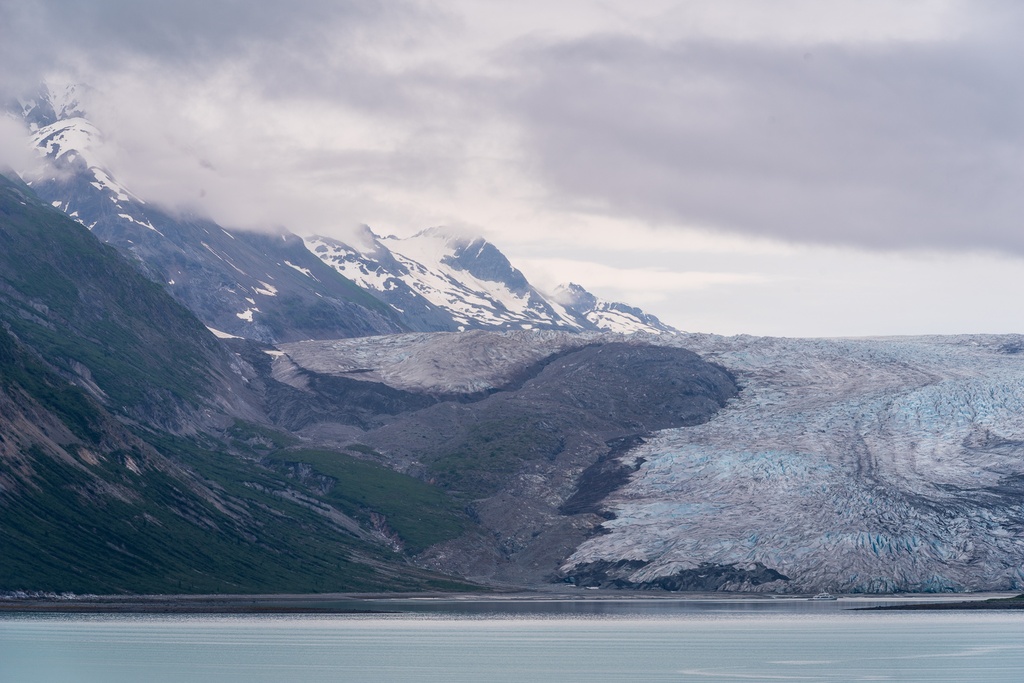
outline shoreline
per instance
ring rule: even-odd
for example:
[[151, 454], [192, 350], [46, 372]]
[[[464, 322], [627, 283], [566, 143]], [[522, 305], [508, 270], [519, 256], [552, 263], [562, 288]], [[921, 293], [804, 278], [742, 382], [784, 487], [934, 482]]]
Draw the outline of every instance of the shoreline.
[[863, 611], [930, 611], [989, 610], [1024, 610], [1024, 594], [1010, 597], [952, 602], [921, 603], [885, 606], [877, 606], [856, 608]]
[[[509, 591], [502, 593], [361, 593], [226, 595], [98, 595], [8, 596], [0, 597], [0, 613], [133, 614], [289, 614], [297, 615], [395, 614], [413, 611], [408, 606], [427, 603], [478, 604], [495, 605], [566, 602], [681, 602], [806, 602], [811, 596], [737, 593], [652, 593], [645, 591], [611, 592], [585, 591]], [[846, 609], [860, 611], [893, 610], [1024, 610], [1024, 596], [1007, 593], [969, 593], [965, 594], [912, 594], [878, 595], [856, 594], [837, 596]], [[858, 602], [898, 602], [893, 605], [853, 606]]]

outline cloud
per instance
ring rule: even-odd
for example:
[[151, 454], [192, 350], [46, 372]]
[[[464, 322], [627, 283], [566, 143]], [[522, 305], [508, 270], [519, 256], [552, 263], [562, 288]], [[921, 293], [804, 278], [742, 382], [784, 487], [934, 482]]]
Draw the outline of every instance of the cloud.
[[301, 44], [306, 50], [315, 49], [325, 38], [325, 32], [343, 30], [346, 26], [357, 28], [377, 21], [387, 12], [382, 3], [353, 0], [294, 0], [288, 3], [271, 2], [255, 3], [239, 0], [177, 0], [173, 3], [132, 0], [37, 0], [31, 3], [3, 3], [0, 16], [13, 30], [4, 53], [23, 55], [23, 63], [31, 63], [42, 69], [71, 66], [66, 61], [76, 57], [97, 66], [112, 68], [128, 59], [148, 58], [167, 65], [200, 64], [253, 49]]
[[930, 247], [1000, 249], [1024, 253], [1024, 232], [1019, 227], [1024, 198], [1024, 85], [1017, 76], [1024, 62], [1019, 42], [991, 32], [958, 41], [801, 45], [692, 40], [663, 45], [632, 37], [606, 35], [524, 49], [522, 85], [511, 104], [522, 118], [530, 151], [550, 188], [550, 205], [682, 225], [697, 225], [802, 242], [845, 244], [885, 249]]
[[562, 258], [520, 259], [517, 263], [539, 287], [552, 291], [560, 284], [566, 284], [565, 274], [570, 273], [586, 282], [586, 287], [601, 291], [616, 292], [615, 296], [625, 296], [631, 301], [643, 303], [654, 301], [663, 301], [674, 293], [685, 291], [704, 290], [711, 287], [725, 285], [761, 285], [768, 280], [759, 274], [719, 271], [668, 270], [648, 267], [620, 267], [603, 263]]
[[[380, 79], [394, 88], [393, 99], [375, 104], [317, 93], [268, 98], [253, 81], [253, 73], [239, 71], [233, 64], [223, 64], [198, 79], [183, 74], [164, 74], [157, 82], [133, 73], [108, 78], [103, 94], [87, 107], [90, 117], [107, 135], [113, 172], [138, 194], [162, 204], [195, 210], [233, 227], [259, 228], [283, 225], [300, 232], [324, 231], [336, 226], [368, 221], [388, 212], [386, 204], [404, 196], [401, 201], [419, 205], [421, 222], [430, 214], [429, 198], [453, 195], [481, 125], [455, 103], [435, 101], [435, 93], [415, 88], [403, 74]], [[394, 103], [403, 98], [417, 103], [407, 109]]]
[[140, 195], [158, 204], [199, 212], [236, 227], [288, 227], [309, 231], [361, 222], [397, 192], [413, 189], [438, 195], [450, 190], [466, 161], [466, 145], [472, 141], [478, 85], [474, 76], [456, 78], [422, 57], [453, 24], [451, 17], [415, 2], [364, 0], [302, 0], [292, 3], [211, 0], [168, 3], [113, 0], [0, 4], [0, 23], [15, 28], [10, 41], [0, 41], [0, 55], [19, 65], [0, 79], [0, 96], [35, 92], [40, 81], [85, 82], [92, 86], [85, 108], [90, 119], [106, 134], [106, 156], [115, 175]]
[[659, 230], [707, 230], [801, 243], [852, 245], [877, 249], [947, 248], [1024, 251], [1024, 234], [1015, 224], [1024, 207], [1024, 114], [1023, 51], [1011, 29], [1023, 17], [1014, 2], [934, 0], [832, 2], [728, 0], [680, 3], [652, 0], [627, 8], [570, 0], [554, 9], [536, 0], [505, 6], [462, 1], [440, 6], [414, 0], [299, 0], [293, 3], [198, 0], [164, 3], [131, 0], [43, 0], [31, 3], [0, 3], [2, 89], [29, 88], [54, 73], [95, 86], [88, 114], [106, 134], [114, 173], [137, 192], [155, 201], [199, 210], [233, 226], [285, 225], [299, 231], [329, 231], [332, 224], [466, 224], [517, 230], [511, 216], [535, 216], [542, 235], [561, 221], [592, 217], [613, 243], [621, 226], [654, 226]]
[[87, 83], [101, 90], [130, 76], [150, 82], [156, 92], [165, 79], [189, 79], [197, 84], [197, 96], [212, 77], [230, 71], [251, 94], [270, 100], [297, 97], [360, 103], [371, 108], [404, 105], [390, 86], [379, 55], [410, 48], [435, 38], [438, 27], [445, 24], [445, 15], [423, 8], [413, 0], [296, 0], [287, 3], [234, 0], [178, 0], [172, 3], [149, 0], [40, 0], [30, 3], [0, 2], [0, 25], [6, 29], [0, 52], [6, 66], [0, 87], [9, 91], [33, 91], [41, 80], [57, 78]]
[[26, 142], [30, 132], [22, 121], [0, 114], [0, 174], [9, 171], [20, 172], [30, 176], [41, 173], [45, 170], [55, 174], [55, 169], [51, 169], [44, 159], [34, 152]]

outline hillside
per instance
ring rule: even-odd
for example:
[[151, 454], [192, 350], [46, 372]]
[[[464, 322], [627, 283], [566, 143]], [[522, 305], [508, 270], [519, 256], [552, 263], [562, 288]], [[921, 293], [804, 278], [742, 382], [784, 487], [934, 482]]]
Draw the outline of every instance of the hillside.
[[[89, 592], [241, 592], [405, 589], [462, 585], [410, 566], [395, 543], [420, 547], [458, 534], [470, 522], [432, 486], [337, 451], [311, 453], [294, 447], [294, 441], [247, 419], [261, 419], [260, 398], [247, 390], [243, 369], [198, 320], [87, 230], [35, 199], [27, 188], [0, 177], [0, 537], [0, 588]], [[324, 476], [314, 483], [297, 481], [293, 469], [310, 458], [323, 463]], [[418, 521], [425, 512], [433, 520], [430, 529]], [[380, 491], [402, 492], [398, 503]]]

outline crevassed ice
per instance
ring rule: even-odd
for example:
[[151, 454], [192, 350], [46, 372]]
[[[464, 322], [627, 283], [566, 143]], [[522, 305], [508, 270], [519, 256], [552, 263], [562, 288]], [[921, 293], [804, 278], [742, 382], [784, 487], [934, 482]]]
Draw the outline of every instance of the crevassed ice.
[[762, 563], [788, 576], [792, 581], [761, 587], [770, 590], [888, 591], [1018, 589], [1024, 585], [1024, 511], [1020, 503], [1024, 478], [1024, 354], [1014, 353], [1024, 338], [991, 336], [871, 340], [804, 340], [688, 335], [674, 339], [735, 372], [744, 388], [738, 398], [706, 425], [661, 432], [629, 456], [646, 460], [630, 481], [607, 501], [617, 518], [604, 524], [607, 533], [590, 538], [568, 560], [564, 569], [599, 560], [639, 559], [650, 563], [634, 573], [631, 580], [644, 581], [701, 565]]

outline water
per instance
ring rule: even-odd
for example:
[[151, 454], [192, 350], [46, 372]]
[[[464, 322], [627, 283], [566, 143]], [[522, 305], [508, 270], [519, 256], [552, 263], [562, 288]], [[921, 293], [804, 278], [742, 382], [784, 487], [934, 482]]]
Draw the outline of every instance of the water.
[[866, 681], [991, 682], [1024, 680], [1024, 614], [1017, 612], [848, 612], [848, 602], [818, 604], [783, 601], [669, 601], [658, 600], [525, 603], [402, 601], [387, 604], [416, 611], [390, 615], [314, 616], [0, 615], [0, 681], [132, 682], [137, 681], [335, 681], [358, 682], [428, 681], [461, 682], [547, 681], [596, 683], [607, 681]]

